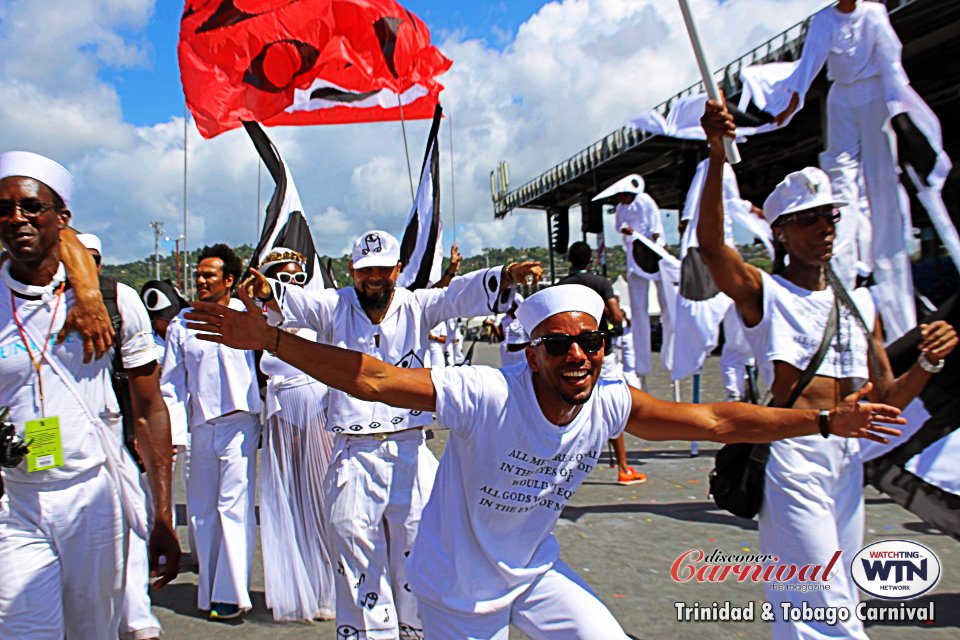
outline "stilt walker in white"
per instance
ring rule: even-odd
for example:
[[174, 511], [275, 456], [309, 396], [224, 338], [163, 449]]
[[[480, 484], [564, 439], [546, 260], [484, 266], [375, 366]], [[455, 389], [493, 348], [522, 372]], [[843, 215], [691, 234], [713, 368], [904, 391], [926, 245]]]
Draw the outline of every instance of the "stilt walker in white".
[[[419, 639], [423, 633], [416, 600], [410, 592], [404, 562], [416, 536], [422, 511], [433, 486], [437, 460], [426, 446], [424, 429], [432, 423], [431, 411], [400, 409], [338, 390], [330, 390], [327, 428], [335, 434], [334, 450], [324, 487], [336, 563], [336, 621], [341, 637], [372, 640]], [[357, 238], [352, 250], [351, 273], [354, 285], [336, 290], [307, 291], [256, 275], [244, 286], [273, 312], [283, 312], [283, 323], [315, 330], [318, 342], [351, 347], [381, 361], [404, 368], [422, 368], [427, 355], [429, 330], [443, 320], [460, 316], [488, 315], [510, 305], [514, 286], [542, 273], [538, 263], [522, 263], [488, 269], [454, 278], [447, 288], [408, 290], [395, 285], [400, 272], [398, 240], [383, 230], [370, 230]]]
[[[254, 508], [256, 473], [256, 454], [259, 442], [261, 406], [253, 353], [215, 346], [199, 340], [183, 326], [179, 316], [170, 323], [163, 366], [162, 390], [169, 403], [184, 407], [191, 434], [190, 469], [186, 490], [188, 511], [194, 527], [199, 561], [198, 608], [209, 612], [210, 620], [227, 620], [237, 618], [252, 607], [249, 585], [257, 533]], [[217, 244], [203, 249], [195, 274], [197, 298], [225, 306], [243, 306], [230, 295], [243, 267], [239, 259], [227, 245]]]
[[[831, 176], [835, 191], [848, 202], [845, 218], [837, 226], [838, 274], [851, 287], [855, 278], [854, 265], [858, 258], [872, 266], [876, 285], [873, 290], [889, 342], [897, 338], [916, 325], [913, 285], [907, 246], [912, 228], [908, 197], [899, 182], [898, 160], [906, 166], [918, 188], [919, 196], [955, 261], [960, 265], [960, 241], [940, 198], [939, 189], [951, 166], [941, 147], [939, 121], [910, 85], [901, 63], [901, 45], [882, 2], [841, 1], [820, 11], [811, 20], [801, 57], [794, 71], [783, 81], [772, 84], [771, 95], [764, 96], [771, 109], [786, 102], [786, 107], [775, 116], [776, 123], [785, 123], [803, 103], [803, 97], [825, 63], [832, 84], [827, 99], [827, 148], [821, 157], [821, 165]], [[872, 227], [872, 256], [857, 256], [857, 220], [861, 191], [865, 191]]]
[[[644, 180], [639, 174], [632, 174], [620, 180], [594, 197], [595, 201], [614, 198], [616, 202], [616, 229], [622, 235], [627, 257], [627, 270], [626, 277], [629, 290], [635, 363], [633, 369], [642, 382], [652, 371], [652, 358], [649, 307], [649, 288], [651, 279], [642, 275], [633, 258], [631, 235], [637, 233], [659, 244], [663, 244], [663, 226], [660, 210], [653, 198], [644, 192]], [[658, 283], [658, 293], [661, 309], [667, 306]]]
[[[830, 266], [841, 202], [833, 196], [828, 176], [817, 167], [788, 174], [764, 202], [764, 214], [790, 259], [781, 274], [771, 276], [745, 263], [739, 254], [724, 243], [721, 175], [724, 162], [723, 137], [735, 134], [732, 117], [719, 102], [709, 101], [703, 121], [711, 149], [697, 229], [701, 253], [716, 284], [733, 299], [745, 326], [744, 332], [758, 358], [764, 378], [770, 381], [775, 405], [785, 405], [826, 336], [829, 346], [815, 375], [793, 405], [819, 411], [824, 418], [837, 407], [837, 399], [852, 393], [903, 408], [915, 397], [957, 344], [956, 331], [943, 320], [921, 327], [918, 363], [895, 380], [883, 347], [881, 323], [868, 288], [861, 288], [848, 295]], [[827, 430], [820, 434], [773, 443], [767, 463], [763, 505], [759, 515], [761, 553], [778, 556], [780, 563], [801, 565], [828, 561], [838, 549], [843, 555], [829, 590], [808, 591], [767, 588], [767, 598], [778, 612], [783, 602], [797, 607], [845, 607], [850, 617], [835, 625], [814, 621], [787, 621], [778, 615], [772, 626], [774, 639], [866, 638], [863, 625], [854, 612], [859, 593], [846, 568], [863, 543], [862, 463], [859, 443], [828, 438]], [[835, 316], [835, 338], [827, 330], [829, 316]]]
[[[156, 355], [145, 310], [134, 290], [119, 285], [116, 302], [124, 323], [116, 345], [129, 381], [139, 449], [153, 488], [154, 523], [150, 531], [147, 502], [137, 468], [119, 437], [119, 405], [111, 384], [112, 354], [93, 360], [94, 343], [71, 339], [54, 343], [68, 316], [86, 295], [99, 296], [94, 263], [78, 240], [59, 239], [71, 218], [72, 176], [58, 163], [28, 151], [0, 154], [0, 239], [8, 257], [0, 269], [0, 348], [7, 355], [0, 360], [0, 406], [6, 407], [0, 427], [0, 464], [6, 494], [0, 502], [0, 626], [0, 638], [50, 640], [118, 637], [126, 568], [125, 539], [130, 534], [149, 541], [151, 559], [166, 555], [169, 564], [155, 585], [162, 586], [177, 575], [180, 552], [171, 515], [171, 448], [168, 415], [160, 395]], [[109, 346], [100, 341], [97, 352]], [[65, 262], [70, 269], [69, 289]]]
[[[191, 329], [205, 332], [204, 338], [246, 349], [264, 348], [325, 383], [355, 397], [426, 413], [436, 412], [441, 427], [450, 429], [450, 439], [407, 566], [409, 585], [418, 600], [424, 637], [431, 640], [506, 639], [512, 624], [534, 640], [564, 638], [587, 640], [623, 640], [627, 636], [602, 602], [559, 556], [559, 546], [552, 532], [563, 508], [595, 465], [606, 441], [626, 430], [638, 437], [661, 440], [763, 441], [818, 433], [817, 410], [782, 410], [737, 403], [683, 405], [659, 400], [620, 381], [599, 381], [604, 343], [597, 326], [605, 301], [583, 285], [558, 285], [531, 295], [517, 313], [533, 339], [526, 352], [527, 365], [501, 369], [467, 366], [432, 370], [393, 366], [369, 355], [305, 341], [269, 326], [262, 317], [200, 302], [189, 316]], [[876, 438], [900, 432], [877, 423], [901, 423], [896, 409], [858, 401], [861, 395], [853, 393], [827, 419], [830, 434]], [[258, 307], [244, 295], [251, 311]]]

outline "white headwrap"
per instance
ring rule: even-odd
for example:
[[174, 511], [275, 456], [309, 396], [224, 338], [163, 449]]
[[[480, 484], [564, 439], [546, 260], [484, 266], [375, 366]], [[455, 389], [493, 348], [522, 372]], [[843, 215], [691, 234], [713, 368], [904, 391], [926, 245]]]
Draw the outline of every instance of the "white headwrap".
[[67, 207], [73, 193], [74, 183], [72, 175], [60, 164], [39, 154], [23, 151], [8, 151], [0, 155], [0, 179], [17, 176], [31, 178], [43, 183], [54, 191], [64, 202]]
[[550, 287], [534, 294], [521, 303], [517, 311], [517, 317], [528, 334], [532, 333], [541, 322], [554, 315], [567, 312], [583, 312], [591, 316], [599, 323], [605, 304], [602, 298], [593, 290], [583, 285], [575, 284], [567, 284]]

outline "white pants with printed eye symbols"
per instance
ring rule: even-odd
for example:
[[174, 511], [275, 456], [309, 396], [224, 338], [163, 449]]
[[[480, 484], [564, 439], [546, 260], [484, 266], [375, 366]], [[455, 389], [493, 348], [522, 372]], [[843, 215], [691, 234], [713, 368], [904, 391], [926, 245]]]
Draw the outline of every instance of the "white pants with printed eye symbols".
[[387, 437], [337, 435], [325, 485], [325, 498], [329, 511], [329, 541], [336, 563], [335, 575], [337, 640], [422, 640], [422, 631], [417, 602], [407, 585], [405, 563], [419, 527], [421, 513], [430, 496], [438, 464], [437, 459], [427, 447], [422, 429], [411, 429], [391, 434]]

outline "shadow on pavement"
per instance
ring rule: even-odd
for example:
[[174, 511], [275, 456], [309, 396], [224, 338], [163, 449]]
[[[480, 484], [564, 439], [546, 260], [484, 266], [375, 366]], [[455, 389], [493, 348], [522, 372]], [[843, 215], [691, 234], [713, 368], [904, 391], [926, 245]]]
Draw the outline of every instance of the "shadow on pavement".
[[713, 502], [684, 502], [664, 504], [626, 504], [620, 503], [600, 505], [580, 506], [566, 506], [561, 514], [561, 519], [575, 522], [585, 515], [594, 514], [631, 514], [642, 513], [662, 516], [685, 522], [691, 521], [732, 526], [745, 530], [757, 531], [757, 522], [753, 520], [747, 520], [719, 510]]

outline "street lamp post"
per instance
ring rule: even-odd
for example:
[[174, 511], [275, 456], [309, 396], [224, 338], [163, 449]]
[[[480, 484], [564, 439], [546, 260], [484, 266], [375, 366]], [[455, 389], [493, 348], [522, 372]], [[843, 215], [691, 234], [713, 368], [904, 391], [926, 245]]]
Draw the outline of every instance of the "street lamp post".
[[159, 245], [161, 237], [164, 235], [164, 224], [160, 221], [153, 221], [149, 223], [154, 232], [155, 240], [155, 279], [160, 281], [160, 260]]

